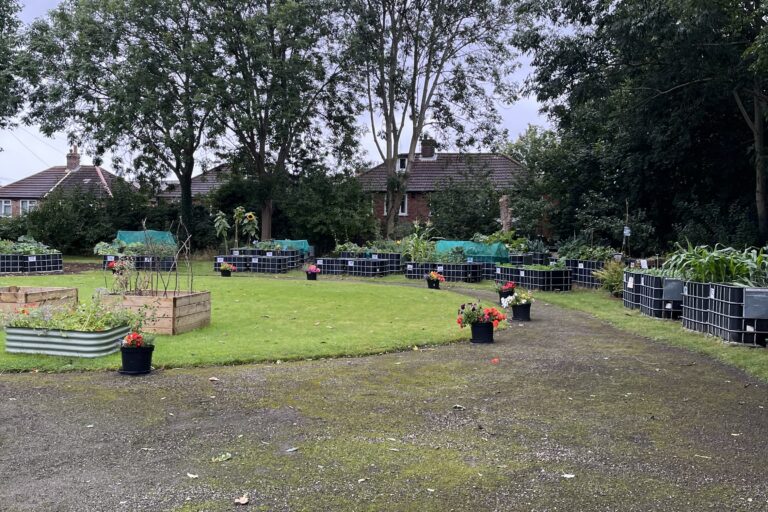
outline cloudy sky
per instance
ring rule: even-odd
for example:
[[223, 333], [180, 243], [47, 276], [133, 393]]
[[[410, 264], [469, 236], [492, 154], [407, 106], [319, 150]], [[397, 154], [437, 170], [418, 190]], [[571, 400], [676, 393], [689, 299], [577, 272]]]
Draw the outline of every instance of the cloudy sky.
[[[66, 161], [65, 156], [68, 151], [68, 146], [65, 134], [59, 134], [53, 138], [44, 137], [35, 127], [22, 126], [12, 130], [0, 130], [0, 186], [9, 183], [56, 165], [65, 165]], [[513, 105], [502, 107], [505, 127], [513, 138], [523, 132], [529, 124], [546, 125], [546, 119], [538, 114], [538, 106], [534, 99], [522, 99]], [[59, 0], [22, 0], [23, 9], [20, 16], [26, 24], [43, 15], [58, 4]], [[362, 146], [367, 150], [369, 160], [374, 161], [378, 158], [372, 140], [366, 140]], [[519, 72], [518, 80], [522, 80], [529, 71], [525, 66]], [[86, 153], [82, 158], [82, 164], [91, 164], [91, 158]], [[108, 159], [104, 166], [109, 169]]]

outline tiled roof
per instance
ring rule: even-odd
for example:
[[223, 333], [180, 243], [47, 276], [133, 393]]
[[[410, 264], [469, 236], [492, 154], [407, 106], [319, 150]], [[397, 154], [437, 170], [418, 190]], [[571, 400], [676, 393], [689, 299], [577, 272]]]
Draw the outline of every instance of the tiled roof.
[[[229, 179], [229, 167], [222, 164], [193, 177], [191, 181], [191, 189], [193, 197], [205, 195], [216, 189]], [[178, 181], [167, 182], [165, 189], [158, 194], [158, 197], [169, 199], [181, 199], [181, 193]]]
[[7, 199], [42, 199], [55, 188], [61, 188], [68, 191], [75, 190], [94, 192], [98, 194], [106, 192], [111, 194], [111, 185], [113, 181], [121, 178], [97, 166], [81, 166], [74, 171], [68, 172], [66, 166], [55, 166], [0, 188], [0, 198]]
[[[498, 191], [510, 188], [523, 168], [519, 163], [504, 155], [492, 153], [436, 153], [436, 159], [422, 159], [418, 153], [412, 165], [407, 187], [407, 192], [432, 192], [446, 186], [449, 180], [460, 181], [466, 176], [470, 176], [487, 172], [490, 180]], [[386, 171], [383, 163], [361, 174], [358, 178], [364, 191], [371, 192], [385, 192], [387, 181]]]

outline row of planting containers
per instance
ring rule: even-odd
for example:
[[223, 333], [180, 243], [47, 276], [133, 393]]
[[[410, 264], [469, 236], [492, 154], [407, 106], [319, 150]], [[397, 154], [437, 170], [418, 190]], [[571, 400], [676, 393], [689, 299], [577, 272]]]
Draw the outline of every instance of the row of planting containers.
[[[133, 261], [134, 267], [136, 270], [159, 271], [173, 271], [176, 267], [176, 259], [172, 256], [135, 255], [130, 257]], [[110, 262], [117, 261], [125, 257], [126, 256], [114, 255], [104, 255], [102, 263], [102, 268], [106, 270]]]
[[572, 288], [572, 277], [570, 269], [555, 268], [548, 270], [536, 270], [516, 267], [500, 266], [494, 267], [494, 280], [499, 283], [504, 283], [509, 281], [513, 281], [519, 286], [523, 287], [530, 290], [549, 291], [570, 291]]
[[[381, 264], [373, 263], [367, 266], [373, 272], [384, 272], [384, 274], [373, 274], [376, 275], [382, 275], [400, 273], [403, 271], [402, 264], [403, 266], [402, 254], [398, 253], [378, 252], [356, 253], [355, 252], [341, 251], [339, 260], [368, 260], [385, 262], [382, 268]], [[360, 269], [364, 270], [366, 267], [362, 261], [359, 264]], [[329, 261], [335, 258], [323, 258]]]
[[601, 285], [599, 281], [594, 277], [593, 272], [596, 270], [602, 269], [605, 265], [604, 261], [581, 260], [575, 259], [565, 259], [565, 266], [571, 270], [572, 283], [575, 285], [588, 288], [599, 288]]
[[633, 309], [639, 309], [641, 313], [659, 318], [680, 318], [685, 329], [712, 335], [729, 342], [756, 344], [765, 346], [768, 339], [768, 288], [750, 288], [717, 283], [702, 283], [671, 278], [647, 275], [640, 272], [624, 271], [624, 306]]
[[475, 262], [467, 263], [451, 263], [429, 262], [415, 263], [417, 262], [410, 262], [405, 264], [405, 277], [409, 279], [424, 279], [427, 274], [433, 271], [440, 273], [448, 282], [464, 282], [473, 283], [483, 280], [483, 274], [484, 264]]
[[292, 249], [276, 250], [245, 248], [230, 249], [230, 256], [240, 256], [266, 258], [286, 258], [287, 264], [290, 269], [300, 267], [304, 261], [304, 257], [301, 251]]
[[285, 273], [302, 265], [304, 258], [301, 251], [297, 250], [274, 250], [243, 248], [231, 249], [229, 255], [220, 255], [215, 257], [214, 262], [214, 271], [219, 271], [221, 264], [226, 262], [235, 266], [238, 272], [271, 273], [275, 274], [280, 273]]
[[63, 272], [63, 259], [60, 253], [55, 254], [26, 255], [12, 254], [0, 254], [0, 273], [17, 273], [21, 272], [28, 273], [40, 273]]

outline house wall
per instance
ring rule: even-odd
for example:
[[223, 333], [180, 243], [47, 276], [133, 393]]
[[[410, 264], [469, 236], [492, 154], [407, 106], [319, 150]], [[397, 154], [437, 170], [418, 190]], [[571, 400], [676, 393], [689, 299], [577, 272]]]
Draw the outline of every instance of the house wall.
[[[428, 194], [419, 192], [408, 193], [407, 214], [399, 216], [399, 222], [412, 222], [416, 220], [423, 221], [427, 220], [430, 215], [428, 200]], [[385, 219], [384, 207], [385, 193], [375, 193], [373, 196], [373, 203], [374, 213], [377, 219], [381, 221]]]

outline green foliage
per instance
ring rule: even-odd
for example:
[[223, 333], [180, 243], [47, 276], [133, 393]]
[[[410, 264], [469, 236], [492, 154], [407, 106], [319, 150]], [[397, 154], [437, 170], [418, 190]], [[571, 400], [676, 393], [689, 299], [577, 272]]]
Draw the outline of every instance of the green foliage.
[[279, 251], [283, 249], [282, 245], [278, 243], [271, 241], [261, 241], [255, 244], [255, 248], [261, 250], [275, 251]]
[[228, 221], [228, 217], [223, 211], [219, 211], [215, 214], [214, 221], [214, 227], [217, 236], [223, 240], [226, 252], [228, 249], [228, 233], [231, 226]]
[[36, 241], [32, 238], [27, 236], [22, 236], [15, 242], [8, 240], [0, 239], [0, 254], [36, 255], [54, 254], [58, 254], [60, 251], [53, 249], [42, 243]]
[[612, 259], [614, 254], [619, 252], [610, 247], [600, 246], [592, 246], [581, 237], [574, 237], [562, 243], [558, 248], [558, 256], [561, 258], [600, 261], [606, 261]]
[[27, 235], [29, 230], [28, 219], [26, 215], [14, 217], [4, 217], [0, 218], [0, 239], [17, 239], [22, 236]]
[[623, 263], [612, 260], [605, 263], [605, 266], [601, 269], [593, 271], [593, 275], [601, 284], [601, 288], [607, 291], [617, 297], [621, 296], [623, 288], [623, 273], [626, 268]]
[[429, 196], [429, 205], [431, 213], [430, 220], [433, 224], [435, 233], [443, 238], [462, 240], [468, 240], [476, 233], [486, 234], [496, 232], [499, 226], [498, 220], [499, 214], [499, 194], [494, 188], [485, 170], [478, 169], [466, 173], [458, 179], [449, 179], [445, 187]]
[[339, 255], [343, 252], [349, 252], [358, 255], [363, 255], [368, 249], [359, 246], [353, 242], [346, 242], [341, 244], [337, 244], [332, 253], [335, 255]]
[[115, 239], [112, 243], [100, 242], [93, 248], [93, 253], [97, 255], [123, 255], [130, 256], [147, 255], [167, 257], [168, 256], [175, 256], [177, 249], [176, 244], [154, 243], [148, 245], [140, 242], [135, 242], [128, 244], [121, 240]]
[[137, 329], [142, 320], [141, 315], [127, 309], [105, 304], [98, 301], [80, 304], [73, 308], [56, 308], [47, 306], [33, 307], [24, 307], [13, 313], [6, 314], [3, 319], [6, 326], [51, 330], [71, 330], [89, 332], [105, 331], [114, 328], [127, 325]]
[[406, 237], [401, 240], [402, 253], [405, 259], [416, 262], [427, 262], [434, 261], [435, 257], [435, 242], [431, 240], [433, 228], [429, 221], [425, 224], [415, 221], [413, 224], [413, 229], [412, 234]]
[[508, 251], [517, 253], [522, 252], [528, 252], [528, 241], [524, 238], [517, 236], [514, 231], [504, 232], [500, 230], [487, 235], [484, 235], [480, 233], [476, 233], [472, 236], [471, 240], [475, 242], [487, 244], [500, 243], [504, 243]]
[[401, 242], [393, 240], [375, 240], [367, 243], [366, 246], [369, 252], [390, 253], [401, 253]]
[[554, 270], [561, 270], [566, 268], [563, 261], [559, 260], [553, 265], [538, 265], [540, 264], [532, 265], [525, 265], [521, 268], [531, 270], [547, 271]]
[[715, 246], [714, 248], [707, 246], [694, 246], [689, 243], [686, 247], [677, 244], [677, 250], [669, 255], [662, 268], [667, 272], [672, 272], [694, 281], [702, 282], [750, 284], [756, 286], [768, 286], [768, 254], [765, 249], [748, 248], [742, 251], [729, 247]]
[[18, 17], [20, 6], [16, 0], [0, 0], [0, 69], [2, 69], [2, 76], [0, 80], [0, 131], [13, 125], [13, 118], [23, 105], [25, 94], [23, 79], [24, 56], [22, 50], [22, 44], [21, 23]]

